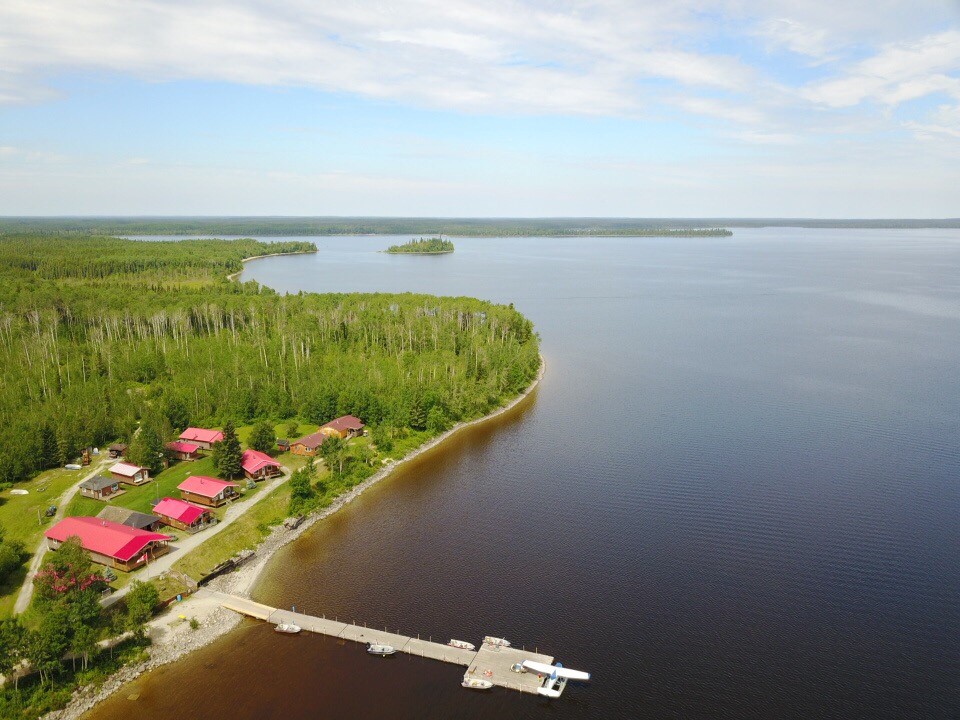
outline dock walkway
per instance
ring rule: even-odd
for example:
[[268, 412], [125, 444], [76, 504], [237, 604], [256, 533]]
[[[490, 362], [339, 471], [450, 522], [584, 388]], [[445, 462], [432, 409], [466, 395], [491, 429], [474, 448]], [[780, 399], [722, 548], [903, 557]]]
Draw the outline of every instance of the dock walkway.
[[525, 660], [532, 660], [549, 665], [553, 664], [554, 657], [535, 652], [511, 647], [499, 647], [481, 643], [479, 650], [466, 650], [428, 640], [346, 623], [333, 619], [317, 617], [271, 607], [245, 598], [205, 588], [198, 590], [197, 594], [215, 598], [224, 607], [238, 613], [274, 624], [292, 623], [309, 632], [362, 643], [376, 643], [390, 645], [400, 652], [465, 667], [464, 679], [476, 678], [488, 680], [497, 686], [535, 695], [543, 679], [534, 673], [516, 673], [511, 670], [512, 666]]

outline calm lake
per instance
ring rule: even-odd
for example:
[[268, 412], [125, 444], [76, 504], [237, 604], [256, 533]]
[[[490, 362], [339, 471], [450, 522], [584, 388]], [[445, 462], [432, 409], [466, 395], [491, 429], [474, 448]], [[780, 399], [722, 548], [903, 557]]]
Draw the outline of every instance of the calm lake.
[[507, 417], [467, 432], [406, 467], [278, 554], [255, 595], [257, 600], [438, 639], [498, 636], [551, 653], [566, 665], [593, 672], [593, 683], [569, 688], [553, 703], [501, 689], [482, 695], [461, 689], [459, 668], [410, 657], [370, 658], [361, 647], [314, 636], [283, 637], [252, 621], [205, 650], [138, 680], [136, 704], [122, 691], [91, 714], [92, 718], [371, 718], [957, 718], [960, 707], [960, 231], [876, 231], [779, 229], [737, 230], [732, 238], [455, 239], [456, 253], [429, 258], [376, 253], [396, 240], [383, 237], [317, 237], [318, 255], [255, 260], [242, 275], [282, 291], [404, 291], [473, 296], [516, 305], [540, 331], [548, 371], [536, 394]]

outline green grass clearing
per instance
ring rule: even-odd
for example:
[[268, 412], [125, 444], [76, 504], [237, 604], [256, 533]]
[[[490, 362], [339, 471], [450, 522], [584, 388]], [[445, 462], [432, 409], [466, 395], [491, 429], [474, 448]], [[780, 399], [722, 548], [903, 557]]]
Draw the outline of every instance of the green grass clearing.
[[180, 571], [197, 580], [210, 571], [213, 567], [244, 549], [253, 549], [269, 534], [271, 527], [283, 521], [289, 514], [290, 488], [288, 483], [284, 483], [234, 521], [231, 525], [209, 539], [174, 563], [173, 569]]
[[49, 506], [58, 504], [60, 495], [92, 471], [89, 467], [79, 470], [53, 469], [45, 471], [29, 481], [17, 483], [14, 489], [28, 490], [29, 495], [12, 495], [10, 489], [0, 493], [0, 524], [5, 529], [7, 538], [21, 540], [32, 553], [39, 544], [43, 532], [50, 524], [50, 518], [46, 518], [44, 513]]

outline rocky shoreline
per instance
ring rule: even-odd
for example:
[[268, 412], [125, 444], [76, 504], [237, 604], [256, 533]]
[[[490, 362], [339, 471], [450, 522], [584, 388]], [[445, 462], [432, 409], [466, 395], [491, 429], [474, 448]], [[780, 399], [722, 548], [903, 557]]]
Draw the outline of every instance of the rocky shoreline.
[[[172, 662], [212, 642], [238, 626], [243, 619], [240, 615], [220, 607], [216, 601], [201, 597], [188, 597], [183, 602], [169, 606], [167, 610], [150, 622], [148, 633], [154, 643], [148, 648], [149, 658], [143, 662], [123, 668], [98, 687], [89, 686], [76, 692], [67, 707], [44, 715], [42, 720], [78, 720], [97, 704], [146, 672]], [[454, 434], [466, 428], [489, 421], [511, 410], [525, 400], [538, 387], [547, 365], [541, 355], [541, 362], [536, 378], [522, 393], [505, 405], [483, 417], [460, 423], [416, 449], [398, 461], [389, 465], [336, 499], [327, 507], [311, 515], [298, 527], [292, 530], [278, 524], [258, 547], [252, 559], [235, 570], [211, 582], [208, 587], [224, 592], [248, 597], [275, 552], [299, 537], [317, 522], [330, 516], [358, 497], [365, 491], [387, 477], [399, 466], [438, 446]], [[196, 618], [200, 626], [192, 630], [189, 618]]]

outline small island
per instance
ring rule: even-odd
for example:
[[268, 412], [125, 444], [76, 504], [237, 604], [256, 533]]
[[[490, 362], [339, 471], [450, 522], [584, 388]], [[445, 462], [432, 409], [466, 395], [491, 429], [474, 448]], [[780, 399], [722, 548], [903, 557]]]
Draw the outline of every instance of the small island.
[[454, 244], [449, 240], [442, 239], [441, 237], [425, 238], [422, 237], [418, 239], [412, 239], [406, 243], [390, 246], [385, 252], [392, 254], [444, 254], [454, 252]]

